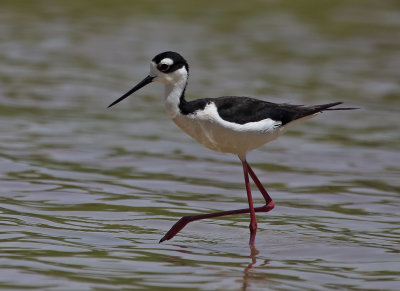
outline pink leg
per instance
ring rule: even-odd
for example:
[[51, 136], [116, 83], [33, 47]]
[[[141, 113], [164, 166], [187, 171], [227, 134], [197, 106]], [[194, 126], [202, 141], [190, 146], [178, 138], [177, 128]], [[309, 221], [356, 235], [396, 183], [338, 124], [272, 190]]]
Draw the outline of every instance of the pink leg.
[[250, 231], [250, 238], [249, 242], [250, 246], [254, 246], [254, 244], [257, 228], [257, 221], [256, 219], [254, 207], [252, 199], [251, 190], [249, 180], [249, 172], [248, 170], [249, 168], [247, 163], [246, 160], [243, 160], [242, 163], [244, 175], [246, 189], [249, 207], [250, 217], [250, 223], [249, 227]]
[[[187, 216], [183, 217], [175, 223], [172, 227], [164, 236], [160, 241], [160, 243], [167, 240], [171, 239], [189, 223], [193, 221], [224, 216], [238, 214], [251, 213], [251, 219], [250, 230], [251, 234], [250, 239], [250, 245], [254, 245], [255, 233], [257, 222], [256, 222], [254, 212], [268, 212], [274, 208], [274, 203], [273, 201], [251, 168], [245, 159], [242, 163], [245, 179], [246, 189], [249, 200], [249, 208], [225, 211], [206, 214]], [[248, 175], [249, 174], [257, 186], [264, 198], [266, 203], [264, 206], [258, 207], [251, 207], [254, 209], [250, 209], [250, 204], [253, 205], [251, 197], [251, 193], [249, 194], [250, 189]], [[254, 216], [254, 220], [253, 221], [252, 216]], [[254, 234], [252, 234], [252, 227], [253, 231]], [[255, 220], [255, 228], [254, 226], [254, 222]]]
[[255, 174], [250, 166], [247, 162], [248, 161], [244, 161], [247, 167], [249, 173], [251, 177], [255, 183], [259, 190], [263, 196], [265, 200], [266, 204], [265, 206], [268, 210], [264, 211], [267, 212], [273, 209], [274, 207], [274, 202], [267, 192], [266, 190], [261, 183], [258, 178]]

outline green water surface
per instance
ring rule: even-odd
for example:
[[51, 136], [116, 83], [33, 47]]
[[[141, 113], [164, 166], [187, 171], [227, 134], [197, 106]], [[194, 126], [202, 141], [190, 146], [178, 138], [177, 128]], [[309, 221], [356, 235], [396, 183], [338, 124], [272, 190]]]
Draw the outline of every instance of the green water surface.
[[[0, 290], [399, 290], [400, 282], [400, 154], [400, 6], [399, 1], [327, 1], [323, 0], [275, 1], [49, 1], [2, 1], [0, 8]], [[325, 113], [294, 128], [278, 140], [249, 154], [247, 158], [275, 201], [277, 207], [271, 212], [258, 214], [258, 231], [255, 250], [249, 250], [248, 216], [244, 215], [201, 221], [189, 225], [173, 240], [160, 244], [159, 240], [180, 216], [247, 207], [247, 202], [240, 163], [236, 157], [212, 152], [200, 146], [177, 128], [164, 112], [163, 89], [160, 84], [147, 87], [113, 108], [105, 108], [147, 75], [152, 56], [165, 50], [177, 50], [189, 61], [191, 73], [187, 99], [228, 95], [250, 96], [274, 102], [313, 104], [343, 101], [346, 106], [361, 107], [358, 111]], [[262, 205], [262, 198], [253, 186], [255, 203]]]

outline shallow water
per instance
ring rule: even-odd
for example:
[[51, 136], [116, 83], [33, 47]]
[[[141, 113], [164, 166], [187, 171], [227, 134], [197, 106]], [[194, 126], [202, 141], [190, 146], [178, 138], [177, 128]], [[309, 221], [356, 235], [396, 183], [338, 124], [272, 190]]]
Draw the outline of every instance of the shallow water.
[[[136, 289], [146, 290], [397, 290], [400, 285], [399, 209], [400, 203], [400, 125], [398, 111], [400, 104], [400, 7], [396, 1], [296, 1], [217, 3], [198, 2], [112, 1], [70, 1], [62, 4], [51, 1], [2, 1], [0, 8], [0, 155], [1, 289], [74, 290]], [[225, 95], [245, 95], [276, 102], [311, 104], [339, 101], [362, 109], [351, 112], [329, 112], [294, 128], [278, 140], [249, 154], [248, 160], [276, 202], [276, 208], [272, 212], [257, 215], [259, 228], [253, 253], [248, 246], [248, 215], [201, 221], [189, 225], [171, 241], [159, 245], [158, 240], [183, 215], [242, 208], [247, 204], [240, 163], [236, 157], [214, 153], [198, 145], [175, 126], [164, 112], [161, 85], [151, 85], [109, 110], [106, 106], [147, 75], [149, 59], [167, 48], [181, 52], [191, 63], [191, 79], [187, 94], [189, 99]], [[256, 204], [262, 204], [262, 197], [253, 186]]]

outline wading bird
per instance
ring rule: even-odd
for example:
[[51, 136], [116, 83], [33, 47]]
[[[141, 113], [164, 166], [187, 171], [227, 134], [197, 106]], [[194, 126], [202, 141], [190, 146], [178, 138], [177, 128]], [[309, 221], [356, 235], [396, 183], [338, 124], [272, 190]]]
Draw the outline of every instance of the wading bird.
[[[161, 242], [172, 238], [190, 222], [198, 220], [236, 214], [250, 213], [250, 236], [249, 245], [254, 246], [257, 227], [256, 212], [268, 212], [274, 208], [274, 203], [271, 198], [246, 160], [247, 153], [275, 139], [281, 135], [289, 128], [296, 124], [311, 118], [325, 110], [349, 110], [357, 108], [331, 108], [342, 103], [337, 102], [320, 105], [310, 106], [283, 104], [277, 104], [247, 97], [228, 96], [215, 98], [207, 98], [190, 101], [185, 100], [185, 90], [188, 83], [189, 67], [187, 62], [179, 53], [168, 51], [159, 54], [151, 60], [149, 75], [125, 94], [112, 103], [108, 107], [113, 106], [141, 88], [152, 82], [160, 82], [165, 84], [165, 107], [168, 114], [175, 123], [185, 132], [201, 144], [214, 151], [234, 154], [238, 156], [242, 164], [249, 208], [240, 209], [199, 215], [185, 216], [175, 223], [160, 241]], [[254, 207], [249, 182], [249, 175], [252, 179], [265, 199], [265, 205], [260, 207]]]

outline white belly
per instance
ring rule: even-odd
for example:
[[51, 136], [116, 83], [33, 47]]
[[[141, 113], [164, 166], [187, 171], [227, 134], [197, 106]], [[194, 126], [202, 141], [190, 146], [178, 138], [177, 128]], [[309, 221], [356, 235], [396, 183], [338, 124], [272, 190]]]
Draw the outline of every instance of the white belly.
[[275, 139], [285, 132], [285, 127], [280, 127], [281, 123], [270, 119], [266, 119], [261, 121], [243, 124], [243, 125], [223, 120], [218, 114], [215, 105], [212, 103], [207, 105], [203, 111], [196, 111], [195, 113], [186, 115], [178, 114], [172, 120], [185, 132], [207, 148], [220, 152], [236, 154], [243, 157], [247, 152], [257, 148]]

